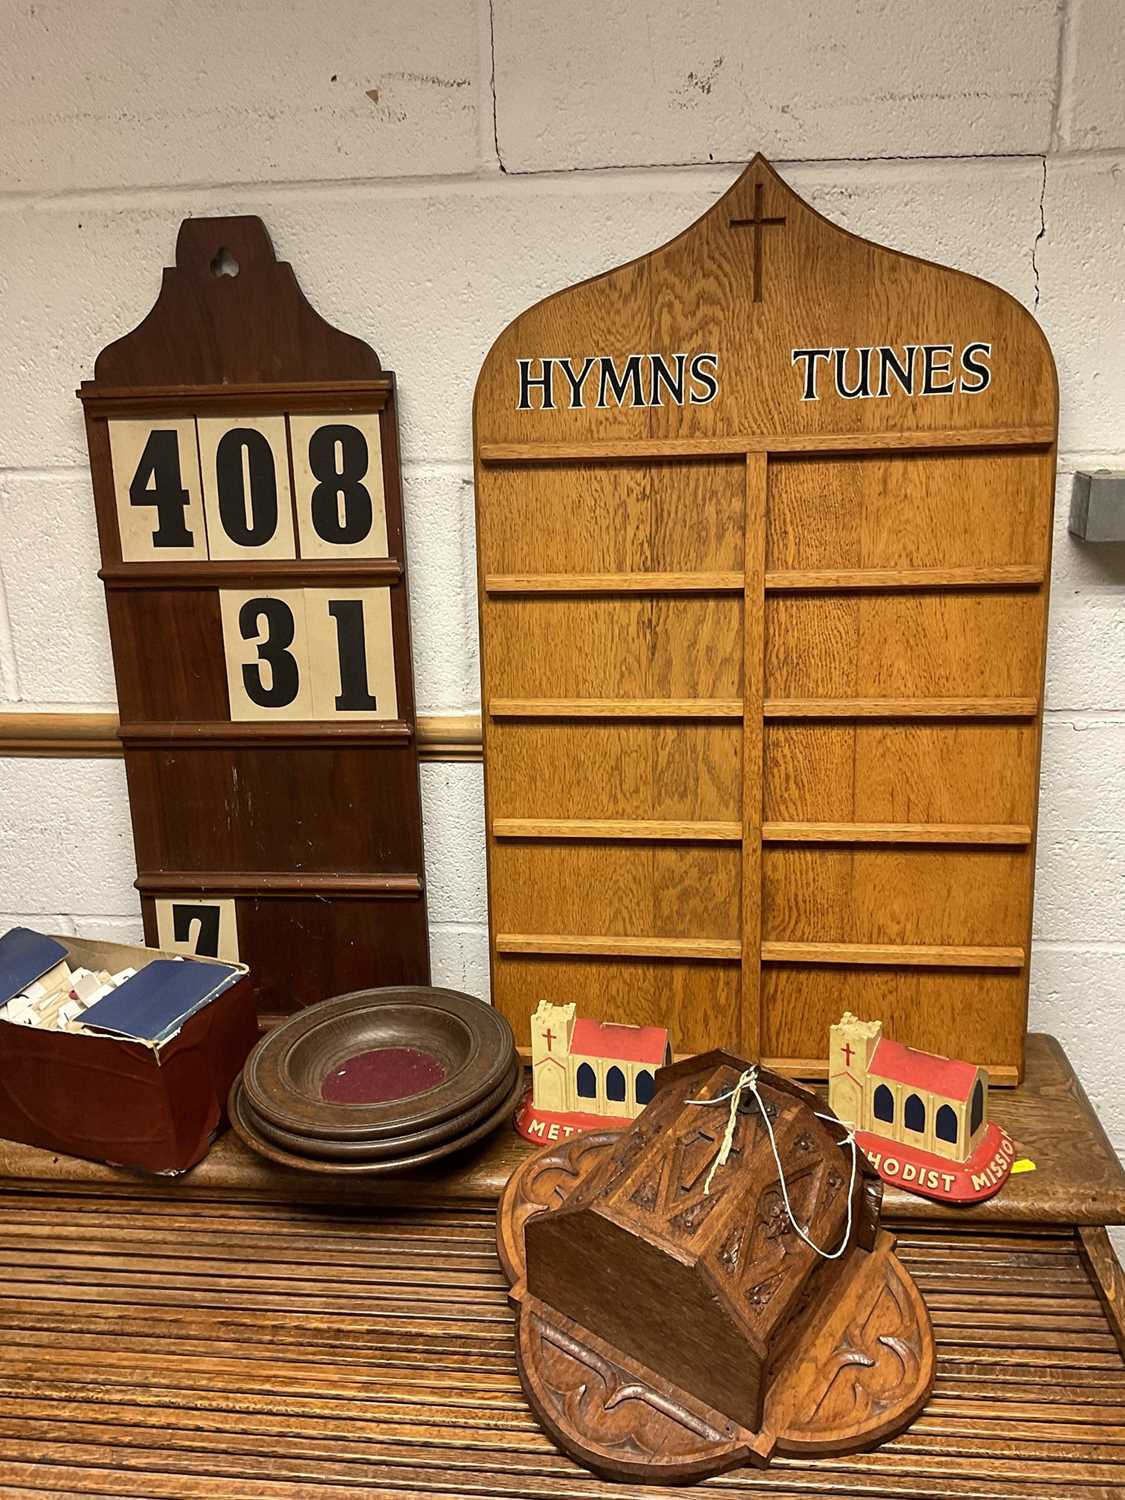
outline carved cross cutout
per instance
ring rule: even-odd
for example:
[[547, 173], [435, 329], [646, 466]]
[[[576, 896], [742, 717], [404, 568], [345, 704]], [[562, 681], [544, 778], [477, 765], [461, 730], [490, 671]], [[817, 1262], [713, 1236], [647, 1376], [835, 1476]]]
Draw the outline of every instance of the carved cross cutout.
[[753, 255], [753, 301], [759, 304], [762, 300], [762, 269], [763, 255], [762, 232], [764, 228], [783, 225], [786, 221], [785, 216], [763, 216], [763, 186], [760, 181], [754, 184], [754, 207], [753, 216], [749, 218], [732, 218], [729, 222], [731, 227], [751, 227], [754, 236]]

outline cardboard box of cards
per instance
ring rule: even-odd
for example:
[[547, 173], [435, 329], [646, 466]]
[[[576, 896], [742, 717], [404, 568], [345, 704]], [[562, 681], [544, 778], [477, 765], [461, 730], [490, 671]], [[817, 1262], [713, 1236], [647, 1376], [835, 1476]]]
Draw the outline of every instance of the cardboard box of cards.
[[15, 927], [0, 937], [0, 1137], [67, 1154], [157, 1173], [180, 1173], [199, 1161], [224, 1123], [228, 1092], [259, 1034], [245, 965], [204, 958], [185, 958], [138, 946], [47, 935]]

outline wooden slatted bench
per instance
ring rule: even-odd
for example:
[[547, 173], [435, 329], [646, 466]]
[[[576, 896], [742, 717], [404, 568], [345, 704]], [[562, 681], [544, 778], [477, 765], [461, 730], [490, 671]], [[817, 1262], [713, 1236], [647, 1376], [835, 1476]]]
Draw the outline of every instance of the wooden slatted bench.
[[[391, 1184], [305, 1177], [259, 1163], [227, 1135], [197, 1171], [178, 1181], [149, 1180], [11, 1145], [0, 1146], [0, 1398], [0, 1493], [5, 1497], [131, 1496], [202, 1500], [341, 1500], [362, 1497], [491, 1496], [592, 1500], [618, 1491], [563, 1458], [530, 1418], [517, 1381], [506, 1289], [493, 1252], [494, 1199], [525, 1145], [506, 1135], [459, 1169]], [[995, 1113], [1038, 1165], [989, 1203], [959, 1213], [888, 1189], [885, 1212], [932, 1311], [939, 1357], [935, 1394], [908, 1432], [870, 1454], [733, 1471], [707, 1487], [779, 1500], [815, 1497], [959, 1497], [963, 1500], [1102, 1500], [1125, 1491], [1125, 1286], [1102, 1225], [1125, 1220], [1125, 1176], [1057, 1043], [1032, 1037], [1027, 1084], [994, 1098]]]

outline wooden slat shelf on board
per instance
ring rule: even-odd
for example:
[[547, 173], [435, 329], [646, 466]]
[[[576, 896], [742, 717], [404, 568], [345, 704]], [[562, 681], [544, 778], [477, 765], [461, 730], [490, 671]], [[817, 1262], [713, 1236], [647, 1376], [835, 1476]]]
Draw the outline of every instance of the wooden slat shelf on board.
[[[767, 572], [763, 583], [767, 592], [788, 590], [817, 591], [876, 589], [962, 588], [1037, 586], [1044, 581], [1043, 571], [1035, 566], [1013, 566], [989, 568], [919, 569], [786, 570]], [[553, 594], [743, 592], [746, 575], [737, 572], [653, 573], [589, 574], [490, 575], [483, 581], [486, 592], [495, 594]]]
[[823, 220], [759, 158], [698, 222], [651, 255], [553, 295], [520, 315], [496, 340], [477, 381], [475, 441], [493, 996], [523, 1040], [539, 999], [567, 999], [595, 1018], [667, 1025], [684, 1053], [727, 1044], [747, 1056], [823, 1059], [829, 1026], [845, 1009], [882, 1018], [899, 1041], [986, 1062], [997, 1082], [1019, 1077], [1026, 1012], [1057, 404], [1054, 364], [1040, 329], [1012, 297], [980, 280], [872, 245]]

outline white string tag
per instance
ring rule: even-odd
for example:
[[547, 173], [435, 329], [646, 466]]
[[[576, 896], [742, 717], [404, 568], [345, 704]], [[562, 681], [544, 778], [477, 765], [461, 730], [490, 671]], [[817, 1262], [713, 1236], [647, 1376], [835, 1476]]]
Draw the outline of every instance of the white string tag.
[[790, 1202], [785, 1175], [769, 1114], [758, 1087], [758, 1066], [754, 1065], [744, 1071], [731, 1089], [710, 1099], [690, 1099], [685, 1102], [692, 1105], [711, 1106], [730, 1100], [730, 1108], [722, 1140], [704, 1183], [704, 1195], [708, 1196], [715, 1173], [728, 1161], [732, 1149], [739, 1105], [744, 1092], [749, 1091], [756, 1102], [766, 1130], [777, 1169], [784, 1205], [790, 1224], [801, 1240], [818, 1255], [827, 1260], [834, 1260], [840, 1257], [848, 1247], [852, 1233], [854, 1191], [858, 1167], [858, 1148], [854, 1133], [833, 1115], [812, 1111], [817, 1118], [845, 1129], [845, 1137], [838, 1145], [849, 1145], [851, 1150], [851, 1171], [848, 1192], [846, 1225], [842, 1242], [835, 1251], [829, 1252], [817, 1245], [797, 1221]]

